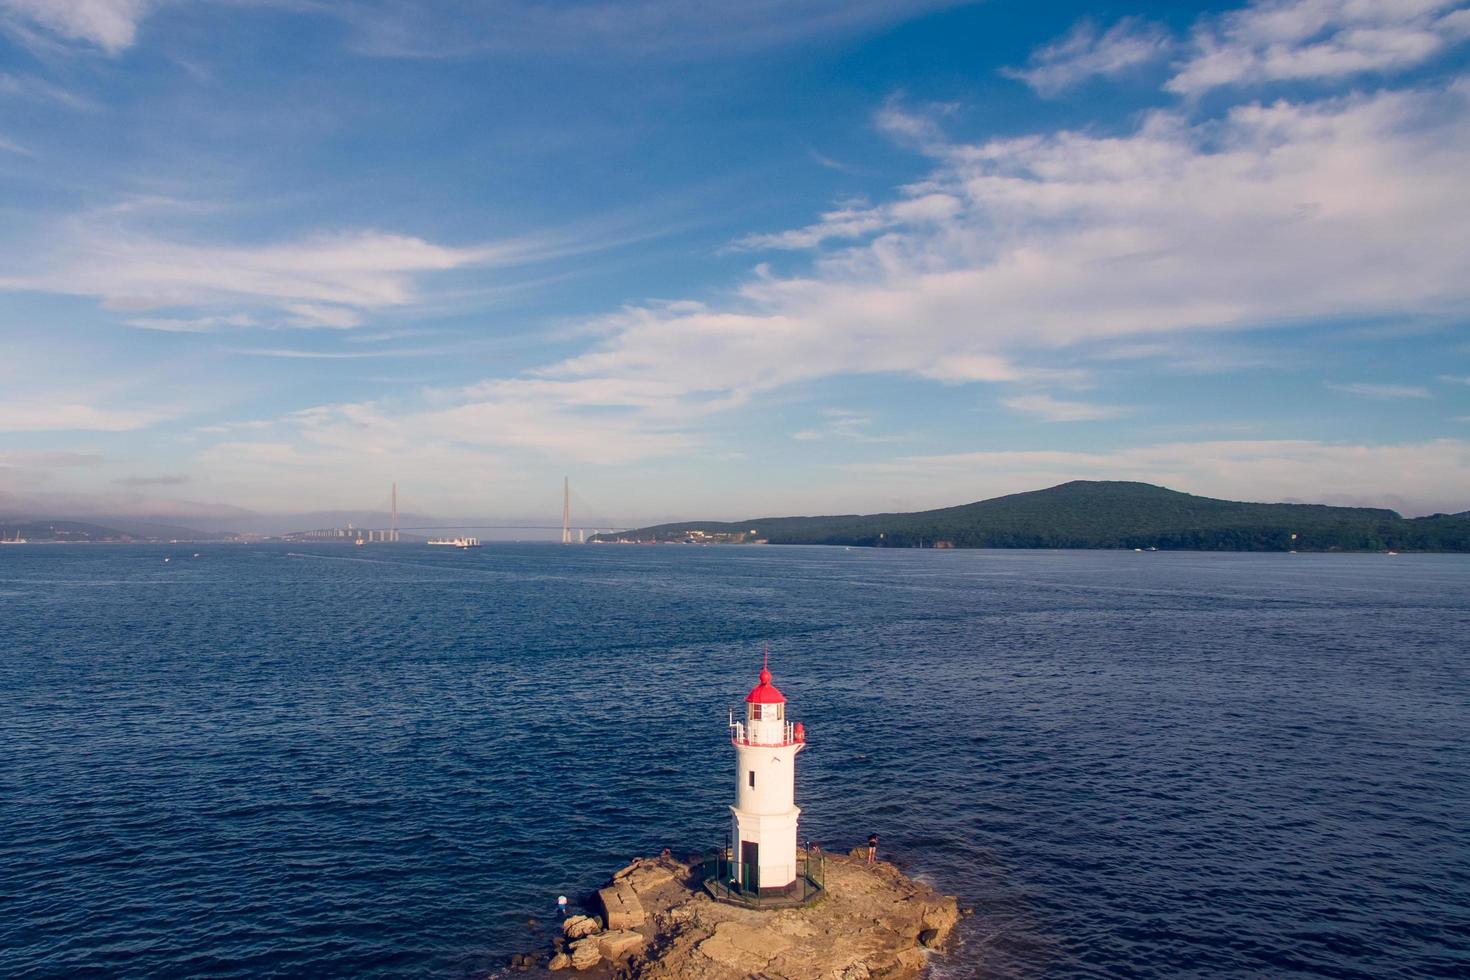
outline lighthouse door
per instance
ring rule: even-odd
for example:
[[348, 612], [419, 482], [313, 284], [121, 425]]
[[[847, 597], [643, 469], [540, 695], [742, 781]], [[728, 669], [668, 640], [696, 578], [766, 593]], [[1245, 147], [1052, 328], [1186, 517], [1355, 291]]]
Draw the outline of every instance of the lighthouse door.
[[757, 842], [741, 841], [741, 862], [744, 868], [744, 885], [747, 890], [759, 892], [759, 846]]

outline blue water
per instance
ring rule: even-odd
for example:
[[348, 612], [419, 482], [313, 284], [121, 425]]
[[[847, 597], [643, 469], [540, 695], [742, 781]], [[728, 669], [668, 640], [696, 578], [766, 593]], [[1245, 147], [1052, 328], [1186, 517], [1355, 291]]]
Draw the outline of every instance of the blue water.
[[421, 548], [306, 548], [264, 547], [81, 546], [0, 548], [0, 977], [481, 977], [538, 940], [526, 919], [546, 916], [558, 891], [580, 898], [631, 856], [722, 842], [734, 774], [724, 715], [753, 682], [767, 640], [777, 681], [811, 736], [797, 776], [803, 835], [845, 849], [875, 831], [902, 865], [977, 909], [940, 971], [945, 977], [1444, 977], [1470, 974], [1470, 560], [1466, 557], [897, 551], [800, 548], [489, 546], [477, 553]]

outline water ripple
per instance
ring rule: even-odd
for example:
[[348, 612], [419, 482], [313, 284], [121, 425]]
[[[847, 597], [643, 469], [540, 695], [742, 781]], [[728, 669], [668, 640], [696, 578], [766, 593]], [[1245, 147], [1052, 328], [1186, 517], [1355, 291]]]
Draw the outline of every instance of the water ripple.
[[0, 553], [0, 732], [0, 975], [8, 977], [481, 977], [531, 942], [556, 893], [584, 896], [620, 861], [667, 846], [689, 850], [722, 840], [731, 762], [722, 716], [750, 681], [757, 649], [770, 641], [778, 680], [812, 735], [799, 780], [804, 836], [844, 848], [874, 831], [911, 871], [976, 907], [957, 952], [935, 961], [937, 977], [1459, 977], [1470, 973], [1470, 768], [1466, 762], [1470, 562], [1455, 556], [1318, 556], [489, 546], [478, 554], [257, 547], [208, 549], [200, 560], [163, 565], [164, 547], [12, 548]]

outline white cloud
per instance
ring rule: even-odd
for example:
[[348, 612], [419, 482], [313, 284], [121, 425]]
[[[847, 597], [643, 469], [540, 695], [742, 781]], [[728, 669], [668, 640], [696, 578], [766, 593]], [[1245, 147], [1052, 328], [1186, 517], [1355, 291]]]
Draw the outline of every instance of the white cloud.
[[[395, 460], [447, 479], [472, 478], [525, 455], [611, 465], [700, 452], [700, 421], [767, 391], [838, 375], [901, 374], [954, 384], [1001, 381], [1056, 385], [1055, 352], [1085, 344], [1147, 346], [1182, 334], [1242, 330], [1345, 316], [1462, 316], [1470, 305], [1470, 256], [1462, 246], [1470, 212], [1470, 84], [1464, 81], [1332, 98], [1246, 103], [1203, 119], [1188, 100], [1175, 110], [1151, 112], [1125, 133], [1055, 131], [967, 144], [950, 141], [942, 124], [954, 107], [884, 104], [874, 120], [881, 132], [930, 156], [930, 172], [884, 201], [836, 206], [807, 226], [745, 238], [742, 247], [812, 250], [811, 265], [790, 276], [759, 267], [731, 292], [694, 301], [637, 304], [584, 325], [590, 348], [523, 376], [387, 402], [330, 406], [283, 421], [268, 437], [211, 449], [213, 471], [285, 495], [266, 475], [274, 466], [313, 482], [360, 478]], [[259, 246], [172, 242], [90, 222], [27, 270], [10, 268], [0, 288], [38, 288], [96, 297], [112, 308], [168, 311], [136, 322], [157, 329], [217, 329], [238, 315], [264, 323], [349, 327], [378, 311], [419, 302], [436, 273], [521, 260], [537, 246], [456, 247], [370, 230]], [[1237, 20], [1208, 20], [1173, 84], [1180, 92], [1267, 78], [1341, 77], [1348, 62], [1331, 51], [1384, 52], [1422, 27], [1378, 2], [1302, 2], [1253, 5]], [[1014, 489], [1034, 488], [1038, 472], [1075, 465], [1124, 477], [1130, 464], [1182, 479], [1234, 479], [1209, 468], [1207, 453], [1299, 488], [1303, 497], [1317, 496], [1304, 471], [1266, 451], [1253, 463], [1248, 446], [1300, 452], [1339, 477], [1359, 455], [1387, 461], [1387, 449], [1300, 443], [1200, 443], [1192, 455], [1089, 455], [1060, 461], [1017, 457]], [[1137, 28], [1098, 36], [1071, 51], [1093, 75], [1134, 65], [1125, 43], [1150, 34]], [[1009, 407], [1048, 418], [1077, 420], [1116, 408], [1022, 394]], [[1405, 7], [1447, 44], [1461, 28], [1447, 4], [1420, 0]], [[1362, 31], [1387, 30], [1395, 36], [1354, 34], [1333, 19], [1345, 10]], [[1393, 65], [1433, 56], [1405, 41]], [[837, 425], [826, 419], [794, 435], [829, 438]], [[314, 352], [259, 347], [262, 356], [321, 356]], [[963, 484], [939, 482], [929, 488], [951, 498]]]
[[398, 57], [461, 57], [477, 53], [542, 51], [691, 58], [762, 49], [897, 23], [932, 10], [956, 5], [964, 0], [913, 0], [899, 5], [885, 0], [707, 0], [698, 4], [680, 0], [577, 0], [552, 4], [513, 0], [423, 0], [410, 4], [382, 0], [326, 7], [354, 28], [356, 48], [368, 54]]
[[830, 408], [822, 410], [823, 422], [818, 426], [797, 431], [790, 434], [793, 440], [806, 442], [827, 441], [862, 443], [883, 443], [904, 441], [905, 437], [900, 435], [876, 435], [871, 432], [872, 418], [865, 414], [839, 408]]
[[82, 431], [117, 432], [142, 429], [177, 416], [178, 412], [161, 410], [106, 409], [82, 403], [51, 403], [39, 401], [0, 402], [0, 432]]
[[941, 225], [954, 219], [962, 209], [962, 201], [946, 193], [918, 193], [878, 208], [849, 206], [822, 214], [817, 224], [773, 234], [748, 235], [737, 243], [740, 247], [752, 249], [812, 249], [835, 239], [848, 240], [859, 238], [895, 225]]
[[1046, 394], [1029, 394], [1004, 399], [1002, 404], [1016, 411], [1036, 416], [1045, 421], [1056, 422], [1093, 421], [1117, 418], [1129, 413], [1129, 408], [1058, 399]]
[[912, 456], [879, 463], [857, 464], [848, 468], [868, 481], [873, 494], [896, 493], [927, 507], [1046, 487], [1075, 479], [1138, 480], [1198, 494], [1236, 500], [1310, 502], [1360, 506], [1389, 506], [1411, 515], [1465, 510], [1470, 502], [1470, 440], [1441, 439], [1424, 442], [1382, 445], [1344, 444], [1302, 440], [1180, 442], [1096, 452], [1062, 451], [988, 451], [932, 456]]
[[260, 322], [254, 317], [244, 314], [233, 314], [186, 318], [133, 318], [126, 321], [128, 325], [143, 329], [162, 332], [185, 333], [202, 333], [224, 328], [242, 328], [259, 326]]
[[[1344, 315], [1454, 313], [1470, 309], [1470, 258], [1460, 246], [1470, 214], [1470, 110], [1464, 89], [1456, 86], [1307, 102], [1242, 105], [1218, 120], [1195, 123], [1181, 113], [1153, 113], [1130, 134], [1107, 136], [1066, 132], [977, 144], [934, 144], [934, 171], [888, 203], [850, 210], [873, 228], [819, 253], [807, 274], [780, 278], [762, 268], [725, 300], [635, 306], [584, 325], [593, 347], [533, 373], [382, 405], [336, 406], [294, 423], [315, 460], [325, 440], [341, 446], [345, 467], [353, 447], [466, 446], [480, 452], [612, 464], [697, 453], [703, 419], [747, 404], [759, 393], [837, 375], [898, 373], [946, 382], [1064, 382], [1058, 371], [1041, 367], [1058, 349], [1085, 344], [1142, 344], [1191, 332], [1242, 329]], [[1118, 409], [1023, 394], [1010, 407], [1051, 418], [1077, 420]], [[916, 216], [898, 205], [937, 197], [954, 203]], [[832, 435], [826, 424], [796, 430], [802, 441]], [[808, 230], [817, 241], [839, 237], [821, 221]]]
[[2, 450], [0, 454], [0, 466], [42, 469], [65, 468], [88, 468], [100, 465], [104, 458], [96, 454], [54, 450]]
[[1024, 69], [1003, 69], [1003, 74], [1023, 81], [1040, 94], [1050, 97], [1093, 77], [1114, 77], [1139, 66], [1158, 60], [1168, 54], [1174, 42], [1164, 27], [1131, 16], [1120, 21], [1101, 34], [1095, 24], [1088, 20], [1079, 21], [1065, 37], [1034, 52]]
[[[1194, 123], [1181, 113], [1154, 112], [1133, 132], [1117, 137], [1065, 132], [971, 145], [935, 144], [936, 169], [889, 204], [849, 209], [769, 243], [785, 245], [844, 239], [844, 246], [822, 251], [808, 274], [781, 279], [761, 269], [727, 302], [633, 307], [597, 323], [603, 344], [541, 372], [546, 377], [607, 383], [737, 403], [757, 391], [840, 373], [898, 372], [951, 382], [1022, 380], [1038, 372], [1027, 364], [1062, 346], [1207, 330], [1241, 329], [1343, 315], [1463, 311], [1470, 306], [1470, 257], [1461, 246], [1470, 211], [1470, 107], [1466, 89], [1453, 86], [1306, 102], [1242, 105], [1218, 120]], [[904, 204], [944, 199], [946, 207], [914, 215]]]
[[38, 29], [43, 35], [71, 42], [81, 42], [97, 46], [111, 53], [116, 53], [134, 44], [138, 25], [154, 5], [152, 0], [0, 0], [0, 21], [24, 37], [31, 37]]
[[39, 78], [5, 73], [0, 73], [0, 95], [37, 102], [51, 103], [79, 110], [88, 110], [96, 108], [95, 103], [73, 92]]
[[286, 348], [228, 348], [228, 353], [246, 356], [286, 359], [325, 360], [351, 360], [435, 356], [447, 353], [449, 348], [406, 348], [372, 350], [336, 351], [323, 351]]
[[1460, 376], [1440, 375], [1439, 380], [1444, 382], [1460, 384], [1470, 386], [1470, 376]]
[[1426, 399], [1432, 396], [1426, 387], [1418, 386], [1372, 383], [1339, 383], [1329, 382], [1324, 385], [1329, 389], [1344, 393], [1379, 399]]
[[1260, 0], [1243, 9], [1200, 21], [1192, 35], [1190, 52], [1166, 87], [1177, 94], [1193, 95], [1220, 86], [1309, 79], [1331, 79], [1372, 71], [1398, 71], [1424, 63], [1470, 35], [1470, 19], [1462, 0]]
[[185, 309], [200, 315], [133, 318], [128, 322], [146, 329], [196, 332], [230, 326], [253, 326], [273, 310], [277, 324], [304, 327], [350, 328], [362, 322], [364, 313], [412, 303], [418, 296], [419, 280], [426, 275], [471, 266], [497, 265], [535, 254], [534, 243], [455, 247], [438, 245], [416, 237], [373, 231], [350, 232], [258, 246], [184, 243], [122, 233], [112, 226], [79, 220], [60, 243], [41, 249], [28, 270], [20, 259], [0, 279], [0, 290], [32, 289], [96, 297], [108, 308], [119, 310]]

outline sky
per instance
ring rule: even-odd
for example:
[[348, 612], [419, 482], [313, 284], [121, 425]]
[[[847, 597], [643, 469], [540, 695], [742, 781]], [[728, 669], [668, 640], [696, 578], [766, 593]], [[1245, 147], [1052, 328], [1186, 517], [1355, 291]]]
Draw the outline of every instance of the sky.
[[1142, 480], [1213, 497], [1389, 506], [1410, 515], [1470, 510], [1470, 3], [1445, 0], [1271, 0], [1242, 4], [780, 0], [531, 3], [527, 0], [0, 0], [0, 512], [198, 517], [385, 508], [395, 480], [403, 508], [417, 514], [557, 522], [564, 475], [572, 480], [580, 523], [630, 525], [664, 520], [922, 509], [1086, 479]]

